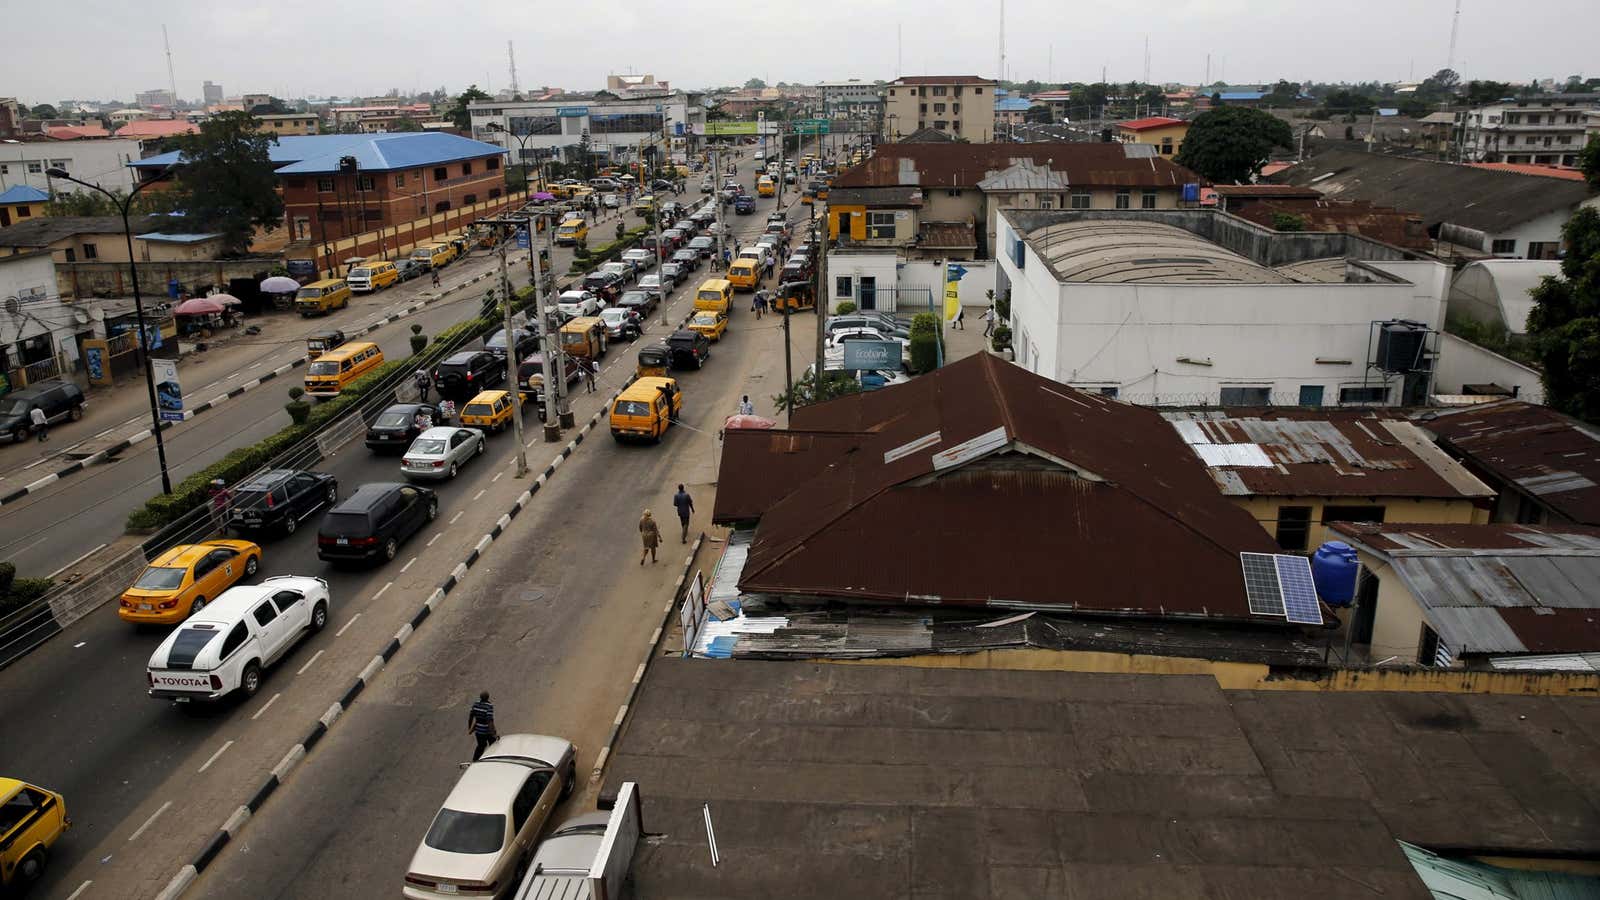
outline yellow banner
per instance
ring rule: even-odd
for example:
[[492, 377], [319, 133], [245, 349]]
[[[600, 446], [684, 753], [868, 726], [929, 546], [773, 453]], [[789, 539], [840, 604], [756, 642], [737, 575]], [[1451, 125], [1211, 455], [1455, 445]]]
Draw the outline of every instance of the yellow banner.
[[949, 263], [946, 268], [946, 279], [944, 297], [944, 318], [946, 322], [954, 320], [960, 311], [959, 288], [959, 281], [966, 271], [963, 267]]

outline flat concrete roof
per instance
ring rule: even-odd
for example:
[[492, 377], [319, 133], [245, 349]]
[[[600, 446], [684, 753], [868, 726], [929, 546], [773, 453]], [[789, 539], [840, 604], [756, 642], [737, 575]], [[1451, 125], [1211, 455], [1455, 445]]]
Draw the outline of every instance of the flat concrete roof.
[[[1600, 699], [1404, 693], [1223, 692], [1210, 676], [1115, 675], [659, 658], [653, 662], [607, 773], [601, 797], [613, 797], [622, 780], [639, 782], [646, 834], [633, 859], [633, 897], [935, 898], [1374, 897], [1431, 900], [1396, 839], [1434, 849], [1596, 854], [1600, 845]], [[702, 805], [708, 803], [722, 861], [710, 864]]]

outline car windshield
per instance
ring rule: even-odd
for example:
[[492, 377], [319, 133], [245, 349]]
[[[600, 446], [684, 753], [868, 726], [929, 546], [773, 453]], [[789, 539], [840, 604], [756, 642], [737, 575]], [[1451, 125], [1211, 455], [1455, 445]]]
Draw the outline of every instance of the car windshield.
[[424, 842], [428, 847], [445, 852], [467, 854], [486, 854], [498, 852], [503, 844], [507, 818], [502, 814], [471, 813], [442, 808], [425, 836]]
[[372, 270], [368, 268], [355, 268], [350, 271], [349, 275], [352, 277], [368, 277], [372, 274]]
[[696, 325], [711, 326], [717, 324], [717, 317], [710, 314], [701, 314], [695, 316], [692, 321]]
[[301, 288], [297, 294], [297, 298], [308, 299], [315, 299], [322, 297], [322, 290], [315, 288]]
[[3, 406], [4, 414], [9, 415], [26, 415], [29, 411], [29, 405], [27, 401], [19, 400], [15, 400]]
[[[431, 455], [443, 453], [445, 447], [445, 441], [438, 439], [419, 439], [412, 444], [409, 453], [415, 455]], [[469, 405], [466, 409], [466, 414], [473, 414], [474, 405]]]
[[150, 566], [146, 569], [135, 583], [133, 587], [143, 590], [169, 590], [178, 588], [182, 583], [187, 570], [183, 568], [163, 567]]
[[622, 321], [626, 315], [621, 309], [608, 309], [601, 312], [601, 318], [609, 324], [614, 324]]
[[[472, 416], [490, 416], [493, 412], [492, 408], [487, 404], [479, 403], [471, 403], [466, 406], [463, 411], [463, 415]], [[442, 442], [432, 442], [438, 444], [442, 446]]]
[[326, 516], [321, 529], [322, 533], [337, 534], [362, 535], [368, 530], [368, 521], [365, 513], [332, 511]]
[[337, 375], [340, 370], [339, 362], [327, 361], [319, 361], [310, 363], [307, 371], [309, 375]]
[[649, 414], [649, 406], [645, 401], [631, 400], [619, 400], [616, 405], [614, 410], [616, 414], [626, 416], [645, 416]]
[[387, 428], [405, 427], [411, 423], [413, 416], [403, 412], [385, 412], [378, 417], [374, 423], [374, 427]]

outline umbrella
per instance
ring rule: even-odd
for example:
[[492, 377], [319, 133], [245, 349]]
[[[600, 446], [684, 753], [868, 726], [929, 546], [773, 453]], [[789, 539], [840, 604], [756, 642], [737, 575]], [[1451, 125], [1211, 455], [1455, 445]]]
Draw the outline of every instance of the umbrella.
[[233, 306], [242, 305], [242, 300], [229, 294], [223, 293], [215, 293], [204, 298], [226, 306]]
[[281, 276], [272, 276], [260, 283], [260, 290], [267, 293], [286, 293], [297, 292], [300, 287], [299, 282], [292, 278]]
[[754, 415], [738, 414], [727, 417], [723, 428], [773, 429], [779, 424], [774, 420]]
[[538, 201], [548, 201], [556, 199], [552, 193], [540, 191], [542, 192], [536, 192], [531, 195], [531, 199]]
[[223, 311], [223, 305], [209, 298], [193, 298], [178, 305], [173, 311], [175, 315], [203, 315], [219, 313]]

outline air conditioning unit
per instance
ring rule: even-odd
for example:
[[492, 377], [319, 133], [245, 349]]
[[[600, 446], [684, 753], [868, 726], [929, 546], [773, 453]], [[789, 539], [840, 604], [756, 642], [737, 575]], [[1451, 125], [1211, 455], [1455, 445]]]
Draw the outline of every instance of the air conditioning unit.
[[1396, 373], [1407, 373], [1425, 368], [1426, 339], [1430, 329], [1423, 323], [1405, 320], [1395, 320], [1382, 323], [1379, 329], [1375, 367], [1385, 372]]

